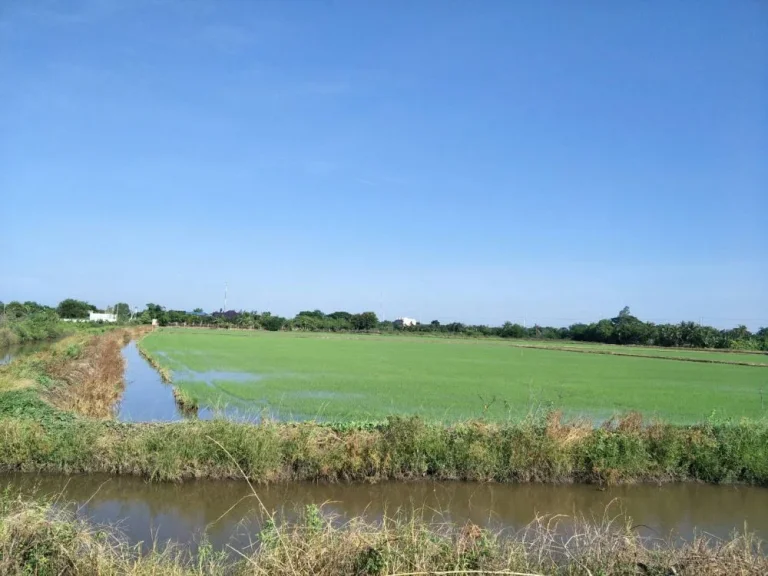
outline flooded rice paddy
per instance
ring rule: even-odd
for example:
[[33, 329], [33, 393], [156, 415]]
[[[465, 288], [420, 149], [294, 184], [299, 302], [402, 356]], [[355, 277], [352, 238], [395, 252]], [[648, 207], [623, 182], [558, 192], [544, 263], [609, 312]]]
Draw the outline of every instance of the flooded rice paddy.
[[[223, 404], [214, 410], [206, 407], [201, 407], [193, 411], [183, 409], [177, 403], [173, 394], [173, 386], [163, 381], [156, 369], [140, 354], [135, 342], [131, 341], [123, 348], [122, 352], [125, 363], [125, 389], [121, 400], [117, 408], [117, 419], [126, 422], [171, 422], [189, 418], [208, 419], [218, 416], [239, 420], [257, 421], [262, 414], [246, 412], [234, 406]], [[230, 373], [196, 373], [185, 371], [179, 375], [191, 380], [198, 379], [203, 382], [212, 382], [225, 374], [227, 378], [232, 378]], [[253, 375], [248, 374], [249, 379], [253, 379]]]

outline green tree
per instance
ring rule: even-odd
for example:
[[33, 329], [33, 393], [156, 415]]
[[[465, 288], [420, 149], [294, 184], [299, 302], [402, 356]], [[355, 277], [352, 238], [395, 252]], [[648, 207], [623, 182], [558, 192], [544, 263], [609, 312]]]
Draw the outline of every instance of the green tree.
[[282, 317], [278, 316], [273, 316], [270, 312], [265, 312], [261, 318], [261, 324], [266, 330], [271, 331], [278, 331], [282, 328], [286, 321], [286, 319]]
[[40, 304], [34, 301], [25, 301], [24, 306], [28, 313], [33, 313], [45, 311], [50, 309], [49, 307]]
[[25, 305], [18, 301], [12, 301], [4, 306], [4, 313], [7, 319], [16, 320], [23, 318], [28, 315], [29, 311]]
[[353, 315], [351, 319], [352, 326], [356, 330], [374, 330], [378, 325], [378, 319], [376, 313], [369, 311]]
[[526, 331], [524, 327], [518, 324], [514, 324], [510, 322], [505, 322], [502, 327], [499, 336], [507, 338], [522, 338], [526, 336]]
[[94, 306], [86, 302], [70, 298], [62, 301], [58, 304], [56, 311], [60, 318], [69, 319], [87, 319], [89, 316], [89, 312], [95, 310]]
[[296, 315], [298, 316], [302, 316], [314, 318], [321, 319], [325, 318], [325, 314], [321, 311], [319, 310], [315, 310], [313, 311], [301, 311]]
[[140, 318], [142, 323], [150, 324], [153, 319], [156, 319], [160, 325], [167, 325], [167, 315], [164, 307], [160, 305], [152, 303], [148, 303], [145, 310], [141, 314]]
[[611, 319], [613, 329], [612, 340], [618, 344], [647, 344], [653, 332], [653, 327], [641, 321], [636, 317], [632, 315], [628, 306], [625, 306], [619, 313], [617, 317]]
[[121, 302], [115, 305], [115, 310], [117, 315], [118, 321], [122, 322], [126, 321], [130, 318], [131, 314], [130, 307], [127, 303]]
[[337, 311], [330, 314], [328, 314], [328, 317], [335, 319], [339, 319], [343, 320], [350, 321], [353, 315], [351, 313], [344, 311]]

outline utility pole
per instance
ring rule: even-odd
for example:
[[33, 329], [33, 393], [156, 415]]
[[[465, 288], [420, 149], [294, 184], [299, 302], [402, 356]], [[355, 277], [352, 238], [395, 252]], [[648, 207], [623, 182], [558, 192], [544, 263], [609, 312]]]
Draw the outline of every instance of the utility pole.
[[223, 311], [226, 312], [227, 310], [227, 291], [228, 287], [226, 282], [225, 281], [224, 294], [224, 307]]

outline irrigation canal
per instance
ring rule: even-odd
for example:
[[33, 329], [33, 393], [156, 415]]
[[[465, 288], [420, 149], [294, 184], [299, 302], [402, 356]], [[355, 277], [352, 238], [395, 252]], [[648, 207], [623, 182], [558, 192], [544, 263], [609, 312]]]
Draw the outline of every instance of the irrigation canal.
[[[515, 531], [523, 528], [539, 514], [584, 515], [589, 518], [615, 517], [625, 512], [643, 535], [662, 538], [670, 536], [689, 539], [697, 532], [724, 538], [746, 528], [764, 539], [768, 538], [768, 489], [752, 487], [729, 487], [698, 484], [677, 484], [660, 487], [645, 485], [617, 487], [602, 491], [590, 485], [490, 484], [455, 482], [388, 482], [376, 484], [280, 484], [255, 488], [266, 510], [283, 519], [295, 519], [296, 511], [308, 504], [323, 504], [323, 513], [339, 522], [360, 516], [374, 522], [399, 510], [409, 513], [416, 510], [428, 520], [464, 523], [468, 521], [496, 530]], [[245, 547], [254, 539], [265, 517], [258, 502], [245, 482], [200, 480], [181, 483], [149, 483], [136, 477], [112, 477], [104, 475], [70, 476], [41, 476], [17, 474], [0, 476], [0, 486], [43, 495], [61, 495], [59, 500], [76, 503], [78, 515], [100, 525], [116, 525], [131, 542], [174, 541], [194, 548], [205, 530], [213, 546]]]

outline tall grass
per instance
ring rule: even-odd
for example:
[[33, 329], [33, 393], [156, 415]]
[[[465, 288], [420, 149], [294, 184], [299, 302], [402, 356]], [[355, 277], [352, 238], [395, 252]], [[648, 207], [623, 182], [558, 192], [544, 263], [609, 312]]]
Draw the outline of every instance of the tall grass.
[[64, 411], [97, 418], [110, 418], [124, 389], [124, 361], [120, 348], [129, 341], [134, 334], [133, 330], [108, 328], [106, 329], [81, 331], [52, 345], [49, 349], [31, 356], [17, 359], [9, 365], [0, 367], [0, 392], [28, 389], [23, 393], [16, 393], [9, 396], [0, 395], [0, 415], [9, 411], [9, 407], [25, 406], [24, 414], [32, 404], [40, 405], [31, 399], [31, 395], [37, 395], [43, 401]]
[[111, 418], [124, 389], [124, 360], [121, 353], [121, 347], [130, 336], [124, 331], [113, 331], [89, 339], [81, 343], [72, 342], [60, 348], [60, 353], [51, 355], [48, 360], [45, 369], [46, 374], [58, 384], [50, 387], [45, 396], [56, 406], [64, 410], [96, 418]]
[[12, 319], [7, 316], [0, 315], [0, 348], [15, 344], [53, 339], [60, 337], [70, 328], [65, 323], [59, 321], [56, 317], [44, 313], [30, 315], [21, 319]]
[[138, 546], [131, 546], [114, 530], [94, 527], [74, 517], [65, 506], [6, 496], [0, 500], [0, 574], [163, 575], [263, 575], [322, 576], [351, 575], [358, 576], [442, 574], [502, 574], [519, 576], [667, 575], [719, 576], [728, 574], [755, 575], [768, 573], [768, 559], [762, 552], [761, 543], [745, 533], [723, 541], [702, 537], [683, 544], [643, 538], [632, 528], [629, 518], [606, 516], [600, 520], [541, 517], [517, 534], [503, 536], [472, 525], [431, 524], [417, 514], [402, 514], [372, 525], [359, 518], [341, 525], [324, 515], [317, 506], [308, 506], [299, 520], [287, 525], [268, 520], [247, 549], [216, 551], [204, 541], [196, 555], [174, 545], [156, 545], [145, 555]]
[[[370, 427], [336, 427], [312, 422], [251, 424], [221, 420], [152, 424], [130, 424], [71, 417], [55, 417], [56, 411], [33, 418], [35, 405], [15, 416], [0, 419], [0, 471], [18, 470], [75, 473], [101, 472], [138, 475], [157, 480], [181, 480], [187, 478], [238, 478], [240, 467], [250, 480], [260, 482], [303, 480], [344, 481], [369, 481], [424, 478], [506, 482], [583, 482], [613, 484], [642, 481], [665, 482], [692, 480], [716, 483], [745, 483], [768, 486], [768, 425], [764, 422], [705, 424], [686, 427], [664, 424], [645, 426], [634, 416], [596, 428], [580, 423], [564, 423], [555, 415], [506, 424], [467, 422], [448, 426], [428, 423], [416, 418], [394, 418]], [[222, 447], [232, 455], [231, 459], [224, 456]]]

